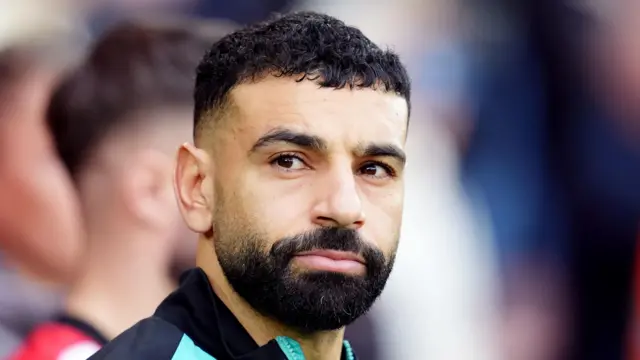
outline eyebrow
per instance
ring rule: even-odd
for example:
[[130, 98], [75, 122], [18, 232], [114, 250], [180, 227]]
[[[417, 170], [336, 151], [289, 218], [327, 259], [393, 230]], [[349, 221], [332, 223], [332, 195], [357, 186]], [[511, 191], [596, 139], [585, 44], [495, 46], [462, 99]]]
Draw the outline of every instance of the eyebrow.
[[403, 165], [406, 163], [406, 154], [403, 150], [396, 146], [391, 144], [380, 144], [370, 143], [372, 144], [362, 145], [357, 148], [356, 154], [361, 157], [390, 157], [395, 159]]
[[[264, 147], [277, 143], [286, 143], [294, 145], [298, 147], [309, 149], [316, 152], [326, 152], [328, 148], [327, 142], [323, 139], [317, 136], [298, 132], [289, 129], [275, 128], [259, 138], [251, 148], [250, 153], [253, 153]], [[406, 163], [406, 153], [401, 149], [395, 145], [389, 144], [381, 144], [369, 143], [371, 144], [361, 145], [356, 149], [355, 154], [360, 157], [390, 157], [395, 159], [403, 165]]]
[[250, 153], [256, 152], [259, 149], [275, 143], [286, 143], [294, 145], [298, 147], [309, 149], [316, 152], [326, 152], [328, 148], [326, 141], [317, 136], [296, 132], [288, 129], [276, 128], [261, 136], [251, 148]]

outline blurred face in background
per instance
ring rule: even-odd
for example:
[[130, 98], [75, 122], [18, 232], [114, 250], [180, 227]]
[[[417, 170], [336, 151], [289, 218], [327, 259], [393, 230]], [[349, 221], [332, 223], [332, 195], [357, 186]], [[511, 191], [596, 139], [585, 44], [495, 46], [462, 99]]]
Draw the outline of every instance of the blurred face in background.
[[[398, 242], [403, 202], [404, 145], [407, 126], [407, 102], [399, 96], [367, 89], [357, 90], [320, 89], [314, 82], [271, 77], [259, 82], [239, 85], [230, 92], [230, 104], [220, 119], [213, 120], [211, 135], [204, 130], [196, 144], [207, 152], [182, 150], [178, 162], [178, 184], [181, 204], [186, 204], [185, 217], [191, 228], [205, 234], [210, 233], [214, 252], [224, 277], [235, 291], [260, 313], [305, 333], [341, 328], [365, 313], [382, 291], [391, 270]], [[213, 265], [201, 263], [197, 265], [208, 267]], [[215, 283], [224, 279], [211, 279]]]
[[[80, 197], [86, 234], [87, 254], [85, 261], [97, 277], [112, 276], [117, 268], [126, 268], [119, 274], [125, 278], [134, 271], [151, 283], [149, 276], [166, 284], [167, 276], [194, 265], [197, 234], [189, 232], [181, 218], [173, 189], [173, 175], [175, 168], [176, 150], [193, 136], [193, 96], [194, 70], [209, 45], [222, 35], [218, 27], [195, 26], [189, 21], [169, 18], [144, 21], [125, 21], [109, 29], [95, 42], [81, 65], [67, 75], [56, 88], [47, 110], [47, 119], [61, 158], [72, 175]], [[114, 264], [113, 258], [122, 259], [120, 266]]]
[[43, 280], [56, 282], [68, 280], [76, 267], [81, 244], [81, 228], [76, 198], [69, 176], [58, 159], [47, 130], [44, 115], [56, 74], [44, 68], [30, 67], [14, 75], [10, 85], [6, 83], [2, 86], [7, 88], [0, 95], [0, 200], [0, 247], [8, 261], [22, 270]]

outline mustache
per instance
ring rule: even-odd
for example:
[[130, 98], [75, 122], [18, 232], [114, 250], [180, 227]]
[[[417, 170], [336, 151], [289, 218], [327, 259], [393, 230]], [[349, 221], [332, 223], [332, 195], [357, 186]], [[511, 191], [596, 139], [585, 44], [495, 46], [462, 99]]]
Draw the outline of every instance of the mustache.
[[271, 255], [286, 261], [290, 260], [298, 253], [316, 250], [331, 250], [349, 252], [361, 255], [369, 263], [384, 263], [384, 255], [381, 250], [370, 244], [365, 241], [356, 230], [344, 228], [324, 227], [290, 237], [284, 238], [275, 243], [270, 250]]

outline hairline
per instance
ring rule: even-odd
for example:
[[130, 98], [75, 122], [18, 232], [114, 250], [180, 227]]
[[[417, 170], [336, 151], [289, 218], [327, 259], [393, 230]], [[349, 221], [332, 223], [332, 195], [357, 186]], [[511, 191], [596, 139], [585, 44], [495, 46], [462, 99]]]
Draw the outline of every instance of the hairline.
[[[217, 103], [213, 103], [205, 110], [201, 112], [195, 122], [197, 124], [194, 128], [194, 144], [198, 145], [202, 143], [205, 134], [211, 134], [216, 126], [232, 114], [237, 114], [239, 105], [233, 98], [233, 93], [237, 86], [245, 84], [254, 84], [264, 80], [269, 76], [281, 77], [275, 74], [270, 75], [259, 75], [238, 80], [224, 95]], [[404, 95], [392, 90], [386, 90], [384, 86], [376, 85], [369, 87], [363, 87], [347, 85], [341, 88], [329, 87], [324, 87], [319, 84], [321, 78], [310, 79], [305, 77], [305, 74], [284, 77], [297, 82], [304, 81], [310, 81], [316, 83], [319, 89], [323, 88], [327, 89], [356, 91], [360, 90], [369, 89], [385, 94], [394, 94], [403, 98], [407, 103], [409, 107], [409, 100]], [[407, 122], [409, 122], [409, 113], [407, 117]]]
[[[87, 153], [77, 165], [72, 175], [75, 181], [76, 177], [81, 176], [86, 171], [88, 163], [99, 154], [106, 149], [111, 142], [117, 140], [124, 140], [128, 142], [134, 142], [130, 139], [139, 139], [138, 133], [143, 137], [150, 137], [155, 136], [157, 128], [164, 128], [169, 129], [171, 125], [177, 123], [163, 115], [183, 111], [188, 114], [190, 110], [190, 106], [186, 102], [178, 105], [174, 105], [143, 107], [137, 108], [119, 116], [120, 119], [124, 119], [126, 121], [117, 121], [117, 125], [110, 128], [100, 136], [86, 149]], [[134, 132], [137, 136], [131, 136], [130, 132]], [[150, 128], [150, 132], [145, 130]]]

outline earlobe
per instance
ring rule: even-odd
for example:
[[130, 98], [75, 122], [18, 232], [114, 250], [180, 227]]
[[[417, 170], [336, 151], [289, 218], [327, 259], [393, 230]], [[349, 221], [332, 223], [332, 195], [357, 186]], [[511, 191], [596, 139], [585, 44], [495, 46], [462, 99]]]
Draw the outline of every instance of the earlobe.
[[193, 144], [185, 143], [179, 148], [177, 158], [174, 182], [174, 188], [177, 201], [184, 220], [190, 229], [199, 233], [206, 233], [211, 229], [212, 221], [213, 187], [211, 183], [211, 170], [210, 158], [206, 151], [196, 148]]

